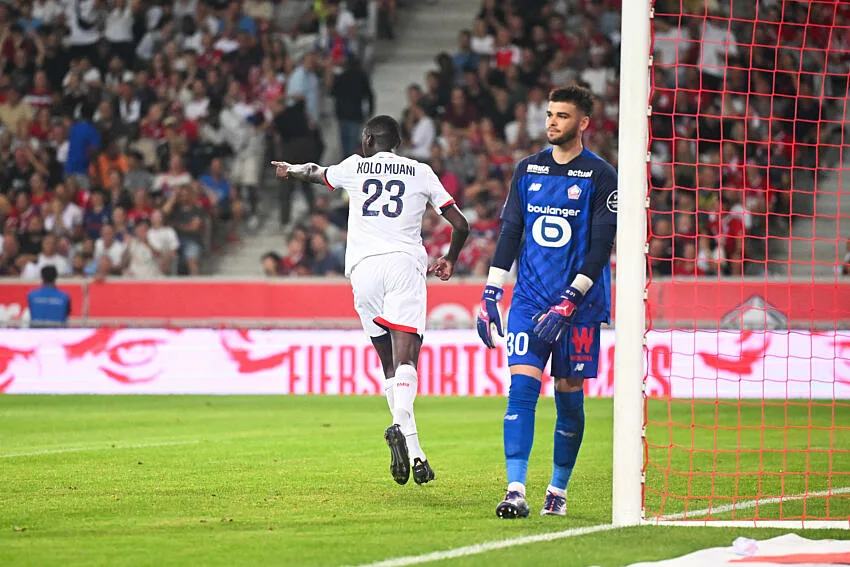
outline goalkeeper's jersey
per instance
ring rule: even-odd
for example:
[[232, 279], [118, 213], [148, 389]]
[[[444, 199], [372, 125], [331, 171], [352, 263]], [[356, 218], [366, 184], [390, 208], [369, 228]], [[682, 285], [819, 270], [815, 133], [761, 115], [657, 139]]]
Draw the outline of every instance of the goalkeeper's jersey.
[[429, 165], [388, 152], [380, 152], [368, 158], [353, 155], [337, 165], [328, 167], [325, 174], [325, 182], [332, 191], [339, 188], [346, 190], [349, 196], [349, 215], [345, 267], [346, 276], [350, 276], [352, 269], [365, 257], [402, 251], [416, 258], [424, 272], [427, 266], [427, 254], [422, 243], [421, 232], [422, 220], [429, 203], [440, 212], [455, 203]]
[[[582, 266], [595, 226], [617, 224], [617, 174], [610, 164], [586, 149], [569, 163], [561, 165], [554, 161], [551, 148], [523, 159], [517, 166], [501, 218], [524, 229], [525, 236], [518, 262], [518, 274], [511, 305], [521, 305], [540, 310], [559, 302], [559, 296], [571, 283]], [[575, 315], [575, 322], [608, 322], [610, 317], [611, 295], [610, 264], [606, 264], [601, 275], [585, 296]]]

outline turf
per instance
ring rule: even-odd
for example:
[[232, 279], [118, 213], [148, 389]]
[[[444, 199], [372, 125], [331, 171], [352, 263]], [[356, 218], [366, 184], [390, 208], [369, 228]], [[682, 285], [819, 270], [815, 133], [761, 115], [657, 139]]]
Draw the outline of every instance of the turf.
[[[0, 396], [0, 565], [305, 565], [352, 565], [526, 535], [608, 523], [611, 515], [612, 401], [587, 400], [587, 431], [570, 489], [568, 518], [537, 516], [550, 469], [554, 408], [544, 399], [538, 412], [537, 438], [530, 468], [529, 495], [533, 516], [523, 521], [498, 521], [493, 511], [505, 488], [500, 425], [505, 400], [480, 398], [418, 398], [417, 419], [424, 447], [437, 473], [437, 481], [425, 486], [396, 486], [388, 473], [388, 452], [381, 437], [389, 416], [382, 397], [60, 397]], [[539, 564], [612, 566], [676, 556], [708, 546], [727, 545], [739, 535], [766, 539], [788, 530], [641, 527], [533, 544], [439, 562], [444, 565]], [[812, 538], [847, 538], [846, 530], [806, 532]], [[850, 515], [846, 500], [836, 500], [830, 513]], [[658, 425], [659, 442], [668, 434]]]

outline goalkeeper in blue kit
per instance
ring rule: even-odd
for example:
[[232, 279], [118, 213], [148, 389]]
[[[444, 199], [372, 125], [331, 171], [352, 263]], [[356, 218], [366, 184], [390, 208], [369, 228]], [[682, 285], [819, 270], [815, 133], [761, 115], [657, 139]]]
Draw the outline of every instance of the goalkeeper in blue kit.
[[583, 380], [596, 377], [600, 350], [600, 326], [610, 318], [611, 288], [609, 257], [615, 239], [617, 215], [617, 174], [612, 166], [582, 146], [582, 134], [588, 125], [593, 106], [592, 93], [581, 87], [557, 88], [550, 93], [546, 120], [547, 138], [552, 147], [523, 159], [517, 166], [501, 216], [502, 226], [483, 295], [477, 323], [478, 333], [487, 347], [494, 348], [492, 332], [504, 336], [498, 304], [510, 269], [519, 252], [517, 277], [507, 323], [506, 347], [511, 379], [503, 430], [508, 485], [506, 497], [497, 505], [496, 514], [502, 518], [527, 517], [526, 484], [528, 461], [533, 442], [536, 407], [541, 388], [542, 372], [550, 358], [557, 418], [555, 427], [553, 469], [541, 515], [566, 515], [566, 492], [585, 430]]

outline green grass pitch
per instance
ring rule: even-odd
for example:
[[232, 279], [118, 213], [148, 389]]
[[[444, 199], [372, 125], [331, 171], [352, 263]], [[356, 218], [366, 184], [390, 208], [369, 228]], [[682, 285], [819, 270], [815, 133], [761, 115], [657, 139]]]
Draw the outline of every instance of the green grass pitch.
[[[427, 486], [396, 486], [388, 472], [389, 457], [381, 435], [389, 420], [385, 400], [378, 397], [98, 397], [0, 396], [0, 566], [265, 565], [332, 566], [355, 565], [523, 536], [611, 522], [612, 400], [587, 400], [587, 429], [569, 492], [567, 518], [537, 516], [550, 471], [554, 407], [551, 399], [541, 399], [528, 485], [532, 516], [522, 521], [499, 521], [493, 512], [505, 486], [501, 434], [505, 399], [424, 397], [417, 400], [417, 420], [423, 445], [438, 477]], [[727, 546], [739, 535], [763, 539], [789, 530], [639, 527], [526, 545], [437, 562], [446, 566], [511, 565], [612, 566], [668, 558], [711, 546]], [[783, 443], [807, 445], [805, 429], [778, 434]], [[850, 516], [848, 499], [832, 498], [831, 515]], [[807, 531], [810, 538], [848, 538], [844, 530]], [[710, 430], [695, 428], [693, 434], [710, 445], [716, 441]], [[688, 469], [687, 451], [673, 451], [677, 465]], [[650, 439], [663, 444], [667, 429], [650, 429]], [[807, 421], [807, 410], [792, 408], [789, 419]], [[717, 417], [711, 406], [697, 412], [709, 423]], [[850, 449], [848, 435], [832, 441], [836, 448]], [[844, 426], [850, 425], [850, 414], [835, 417]], [[718, 495], [731, 488], [720, 483], [714, 488]], [[675, 408], [686, 423], [693, 415]], [[744, 412], [744, 421], [762, 418]], [[763, 436], [742, 442], [764, 443]], [[721, 438], [718, 447], [738, 438]]]

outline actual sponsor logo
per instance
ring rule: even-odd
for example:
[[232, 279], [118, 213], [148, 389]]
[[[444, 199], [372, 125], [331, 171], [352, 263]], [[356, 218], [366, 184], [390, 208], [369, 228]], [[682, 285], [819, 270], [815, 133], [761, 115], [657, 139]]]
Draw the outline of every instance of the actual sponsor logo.
[[576, 177], [587, 178], [591, 177], [593, 173], [592, 171], [574, 170], [568, 170], [567, 175], [571, 177]]
[[548, 175], [550, 170], [549, 166], [543, 166], [535, 164], [528, 164], [526, 169], [527, 173], [531, 173], [542, 174]]

